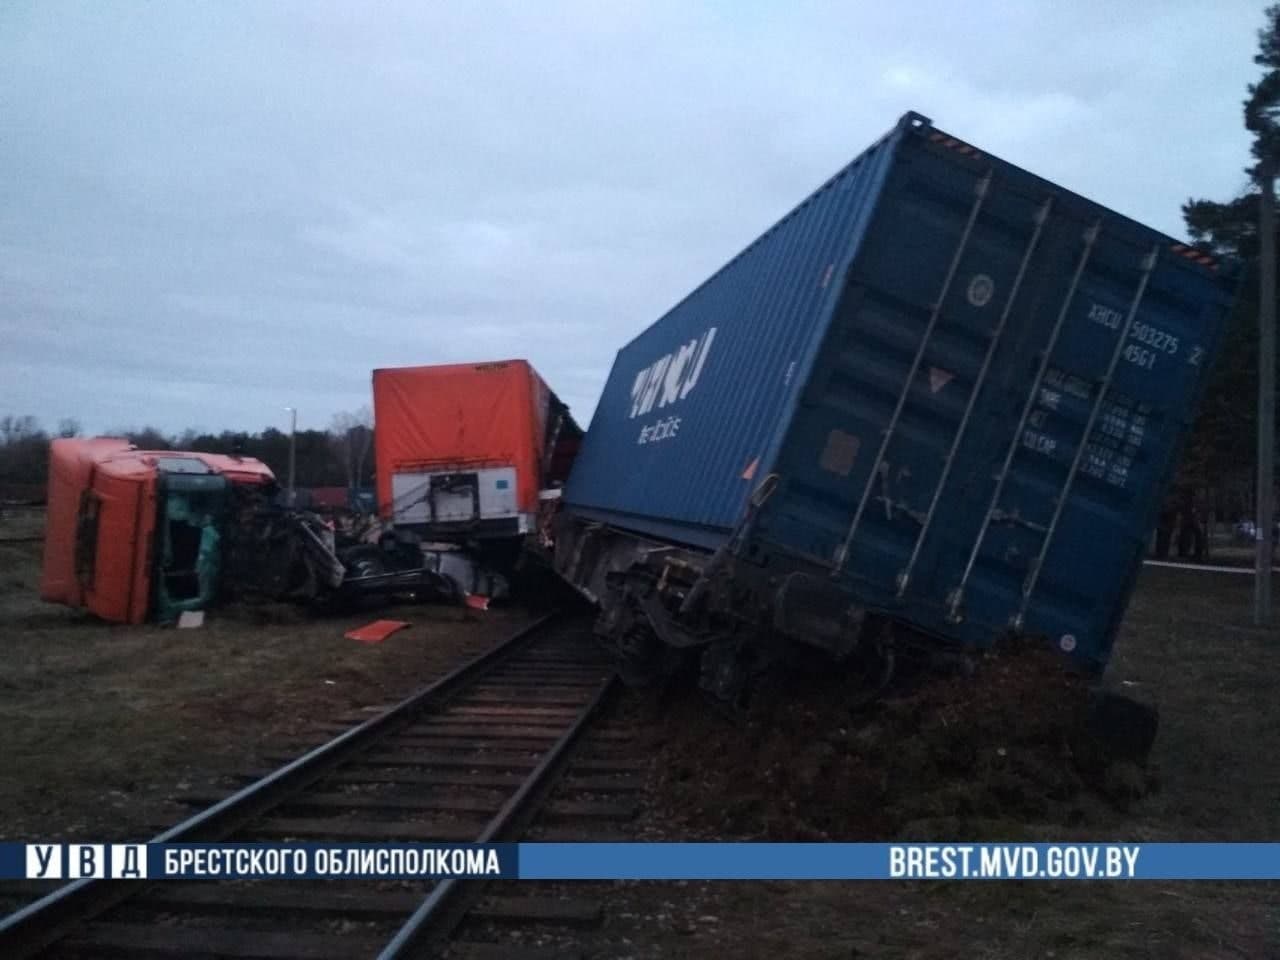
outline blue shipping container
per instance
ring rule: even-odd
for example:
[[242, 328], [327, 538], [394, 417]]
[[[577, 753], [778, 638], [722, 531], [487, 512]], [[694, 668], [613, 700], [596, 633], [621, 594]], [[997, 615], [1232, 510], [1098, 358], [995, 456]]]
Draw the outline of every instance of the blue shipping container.
[[[1009, 626], [1044, 635], [1092, 667], [1105, 664], [1195, 400], [1221, 337], [1235, 286], [1230, 270], [1195, 250], [939, 131], [925, 117], [907, 113], [897, 126], [619, 352], [565, 491], [569, 513], [697, 548], [718, 549], [732, 537], [740, 561], [830, 576], [865, 604], [941, 637], [985, 646]], [[772, 475], [777, 485], [744, 529], [748, 496]]]

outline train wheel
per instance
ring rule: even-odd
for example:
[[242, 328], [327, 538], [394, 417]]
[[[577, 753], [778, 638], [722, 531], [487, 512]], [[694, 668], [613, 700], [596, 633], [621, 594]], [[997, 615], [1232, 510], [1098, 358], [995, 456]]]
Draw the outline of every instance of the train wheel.
[[617, 663], [617, 670], [624, 683], [632, 687], [650, 686], [667, 673], [667, 659], [665, 647], [651, 631], [643, 627], [633, 627], [614, 640], [612, 647]]
[[745, 711], [749, 700], [753, 677], [752, 662], [749, 654], [737, 640], [724, 640], [709, 644], [701, 655], [699, 683], [700, 688], [716, 702], [736, 713]]
[[886, 623], [867, 640], [860, 645], [854, 659], [855, 667], [865, 685], [851, 698], [849, 708], [851, 712], [862, 710], [879, 700], [891, 683], [896, 672], [897, 661], [895, 640], [891, 623]]

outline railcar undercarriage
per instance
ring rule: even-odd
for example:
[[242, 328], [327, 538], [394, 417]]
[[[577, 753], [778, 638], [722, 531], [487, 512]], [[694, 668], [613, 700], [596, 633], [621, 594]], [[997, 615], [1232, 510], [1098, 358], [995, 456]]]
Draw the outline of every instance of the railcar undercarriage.
[[723, 554], [712, 555], [643, 540], [603, 526], [561, 528], [568, 542], [556, 544], [571, 567], [569, 576], [600, 608], [594, 632], [615, 657], [621, 677], [630, 685], [641, 686], [664, 682], [683, 672], [696, 672], [698, 685], [712, 700], [736, 710], [745, 707], [758, 680], [769, 671], [801, 659], [816, 658], [862, 674], [866, 691], [852, 707], [876, 698], [889, 684], [897, 661], [897, 634], [891, 622], [868, 614], [839, 589], [820, 579], [796, 572], [779, 579]]
[[[847, 703], [853, 711], [875, 702], [901, 674], [972, 674], [977, 666], [973, 654], [923, 634], [880, 611], [868, 611], [828, 580], [796, 571], [781, 577], [725, 551], [715, 555], [648, 540], [603, 524], [585, 524], [563, 518], [556, 541], [558, 570], [600, 609], [594, 632], [615, 657], [620, 675], [631, 686], [663, 684], [682, 674], [695, 674], [699, 688], [717, 704], [736, 713], [746, 707], [761, 677], [780, 667], [794, 668], [806, 663], [819, 671], [835, 668], [861, 678], [860, 690]], [[1124, 693], [1094, 686], [1084, 724], [1092, 739], [1118, 758], [1142, 760], [1149, 754], [1158, 727], [1158, 711]]]

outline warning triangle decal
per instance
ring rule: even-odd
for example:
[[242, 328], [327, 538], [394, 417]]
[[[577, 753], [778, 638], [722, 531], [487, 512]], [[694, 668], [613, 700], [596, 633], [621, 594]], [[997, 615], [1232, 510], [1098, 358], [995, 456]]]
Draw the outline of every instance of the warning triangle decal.
[[930, 367], [929, 374], [929, 383], [931, 393], [937, 393], [949, 383], [954, 378], [954, 374], [948, 371], [935, 367]]

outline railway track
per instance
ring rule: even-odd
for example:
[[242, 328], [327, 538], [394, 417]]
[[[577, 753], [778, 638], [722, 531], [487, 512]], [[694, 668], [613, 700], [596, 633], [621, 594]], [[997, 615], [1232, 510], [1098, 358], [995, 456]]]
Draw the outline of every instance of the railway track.
[[[370, 842], [626, 839], [625, 824], [632, 816], [644, 762], [628, 749], [629, 731], [600, 728], [599, 720], [617, 685], [609, 666], [594, 647], [585, 621], [548, 618], [510, 638], [414, 695], [357, 725], [329, 724], [320, 733], [337, 735], [282, 762], [227, 797], [187, 796], [184, 801], [204, 808], [195, 816], [153, 838], [156, 842], [249, 841], [309, 841]], [[149, 885], [138, 881], [86, 880], [61, 887], [0, 921], [0, 957], [88, 957], [117, 956], [250, 958], [254, 960], [326, 960], [330, 958], [438, 956], [482, 958], [537, 956], [529, 942], [549, 939], [537, 932], [599, 923], [601, 903], [574, 895], [534, 896], [523, 883], [484, 889], [478, 881], [166, 881]]]

